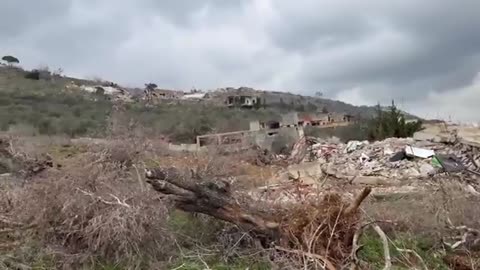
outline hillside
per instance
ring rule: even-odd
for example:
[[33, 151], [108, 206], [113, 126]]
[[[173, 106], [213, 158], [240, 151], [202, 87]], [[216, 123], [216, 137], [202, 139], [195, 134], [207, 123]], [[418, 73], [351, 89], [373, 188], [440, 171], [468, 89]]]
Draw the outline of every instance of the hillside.
[[[230, 88], [208, 91], [208, 98], [190, 100], [186, 99], [168, 99], [160, 98], [157, 103], [146, 101], [142, 90], [123, 88], [112, 83], [85, 80], [56, 75], [52, 75], [38, 80], [26, 78], [27, 71], [17, 68], [0, 66], [0, 130], [33, 134], [65, 134], [71, 136], [86, 136], [101, 137], [107, 135], [107, 127], [114, 117], [117, 121], [126, 121], [133, 125], [142, 126], [142, 132], [154, 136], [164, 136], [178, 142], [192, 142], [196, 135], [215, 132], [225, 132], [248, 129], [249, 120], [278, 120], [281, 114], [290, 111], [298, 111], [301, 115], [324, 111], [352, 114], [359, 119], [367, 118], [375, 114], [375, 108], [363, 106], [359, 107], [338, 101], [314, 97], [309, 97], [288, 93], [256, 90], [244, 87], [237, 89]], [[230, 94], [256, 95], [263, 101], [263, 106], [255, 109], [234, 109], [225, 107], [225, 98]], [[110, 88], [119, 90], [121, 94], [106, 95]], [[112, 116], [113, 106], [121, 109]], [[97, 93], [96, 88], [101, 88], [102, 93]]]
[[343, 102], [319, 97], [307, 96], [283, 92], [264, 90], [258, 90], [247, 87], [233, 88], [229, 87], [210, 91], [212, 95], [221, 97], [219, 100], [220, 102], [230, 95], [250, 95], [259, 97], [263, 101], [270, 106], [275, 107], [280, 110], [293, 110], [301, 112], [310, 112], [326, 110], [327, 111], [337, 113], [345, 113], [353, 115], [358, 115], [364, 117], [371, 117], [375, 112], [374, 107], [364, 106], [356, 106]]

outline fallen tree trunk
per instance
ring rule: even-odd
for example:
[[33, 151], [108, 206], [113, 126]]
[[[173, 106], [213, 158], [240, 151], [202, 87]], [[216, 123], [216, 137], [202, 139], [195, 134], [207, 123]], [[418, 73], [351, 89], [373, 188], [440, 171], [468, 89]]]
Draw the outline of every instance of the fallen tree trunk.
[[236, 225], [243, 229], [263, 235], [269, 239], [269, 244], [302, 250], [306, 250], [310, 253], [314, 253], [329, 259], [331, 263], [339, 263], [344, 261], [350, 252], [354, 235], [358, 228], [359, 222], [359, 208], [361, 204], [370, 193], [372, 189], [366, 188], [352, 201], [346, 202], [343, 197], [337, 194], [328, 195], [315, 201], [305, 201], [288, 208], [279, 209], [276, 205], [269, 206], [266, 211], [261, 211], [252, 205], [246, 206], [239, 203], [231, 192], [229, 183], [221, 180], [211, 181], [203, 181], [193, 174], [183, 173], [174, 168], [157, 168], [146, 171], [147, 182], [157, 191], [168, 196], [174, 203], [177, 208], [189, 212], [205, 214]]
[[187, 175], [181, 173], [174, 168], [159, 168], [152, 170], [148, 170], [146, 174], [147, 180], [155, 190], [166, 195], [170, 195], [174, 202], [177, 208], [188, 212], [201, 213], [235, 224], [245, 229], [254, 231], [270, 235], [278, 230], [279, 224], [255, 213], [248, 212], [239, 205], [232, 196], [227, 182], [208, 182], [202, 183], [196, 182]]

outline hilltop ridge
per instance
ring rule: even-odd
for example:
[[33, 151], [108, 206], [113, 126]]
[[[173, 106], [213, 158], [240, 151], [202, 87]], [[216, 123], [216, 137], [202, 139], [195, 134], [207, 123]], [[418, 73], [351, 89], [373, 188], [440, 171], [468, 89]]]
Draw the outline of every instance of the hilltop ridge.
[[[191, 142], [195, 136], [209, 133], [234, 131], [248, 129], [250, 120], [279, 120], [282, 113], [295, 111], [302, 115], [330, 112], [350, 114], [357, 119], [366, 119], [374, 115], [376, 111], [375, 107], [357, 106], [334, 100], [275, 91], [258, 90], [248, 87], [182, 91], [163, 89], [154, 84], [146, 84], [145, 89], [124, 87], [112, 82], [74, 78], [52, 72], [47, 69], [27, 71], [17, 67], [2, 65], [0, 69], [0, 108], [0, 129], [4, 131], [18, 130], [34, 134], [65, 134], [71, 136], [105, 136], [109, 124], [111, 120], [114, 107], [121, 107], [122, 121], [132, 121], [147, 128], [142, 131], [154, 136], [161, 135], [179, 142]], [[246, 106], [235, 106], [239, 102], [246, 102]], [[250, 98], [255, 99], [255, 103], [249, 103]], [[236, 98], [235, 104], [231, 103]]]

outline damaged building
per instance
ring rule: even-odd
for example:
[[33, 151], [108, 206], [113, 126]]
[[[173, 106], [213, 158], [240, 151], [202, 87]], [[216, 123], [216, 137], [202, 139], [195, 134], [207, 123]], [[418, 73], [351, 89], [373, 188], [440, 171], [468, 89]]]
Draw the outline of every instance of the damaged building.
[[283, 115], [281, 121], [271, 121], [265, 122], [255, 121], [251, 121], [249, 130], [224, 133], [212, 134], [197, 136], [197, 150], [204, 146], [221, 145], [224, 150], [234, 150], [250, 148], [253, 144], [263, 149], [272, 150], [274, 142], [280, 138], [286, 144], [294, 143], [305, 134], [303, 132], [303, 127], [298, 124], [298, 117], [297, 113], [290, 113]]
[[253, 108], [256, 104], [260, 103], [260, 98], [256, 96], [244, 95], [233, 95], [227, 97], [225, 102], [227, 106], [227, 107], [238, 108]]
[[354, 120], [353, 116], [348, 114], [334, 113], [317, 113], [319, 114], [305, 115], [299, 120], [299, 125], [306, 126], [326, 126], [345, 125], [350, 123]]
[[145, 89], [144, 92], [144, 100], [150, 101], [161, 100], [174, 100], [182, 98], [184, 94], [184, 92], [164, 89]]
[[353, 118], [347, 114], [337, 114], [333, 113], [325, 114], [318, 114], [314, 116], [305, 116], [300, 119], [297, 112], [290, 112], [292, 113], [283, 114], [280, 121], [272, 120], [263, 122], [258, 120], [250, 122], [248, 130], [224, 133], [212, 134], [197, 136], [197, 140], [196, 144], [198, 149], [205, 146], [220, 145], [225, 149], [230, 148], [235, 149], [242, 148], [246, 149], [254, 145], [267, 150], [274, 150], [274, 145], [280, 141], [285, 145], [289, 145], [295, 142], [304, 135], [303, 127], [308, 126], [316, 126], [329, 127], [350, 124]]

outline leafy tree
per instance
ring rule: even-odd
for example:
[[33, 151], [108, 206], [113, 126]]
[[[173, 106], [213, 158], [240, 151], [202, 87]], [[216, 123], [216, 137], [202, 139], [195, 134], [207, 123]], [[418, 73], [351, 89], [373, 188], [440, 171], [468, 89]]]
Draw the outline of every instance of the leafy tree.
[[400, 138], [405, 137], [411, 137], [415, 132], [420, 130], [422, 124], [419, 120], [412, 122], [407, 123], [404, 116], [402, 112], [396, 108], [394, 101], [392, 101], [392, 105], [386, 110], [382, 109], [382, 108], [378, 103], [376, 110], [376, 117], [370, 120], [368, 124], [368, 138], [371, 140], [382, 140], [386, 138], [392, 137], [396, 137]]
[[325, 114], [328, 114], [329, 112], [327, 108], [325, 107], [323, 107], [321, 112]]
[[319, 91], [318, 90], [315, 94], [315, 96], [319, 97], [323, 97], [323, 92]]
[[152, 91], [158, 87], [155, 83], [147, 83], [149, 84], [145, 84], [146, 90]]
[[7, 62], [9, 64], [18, 64], [19, 62], [18, 58], [15, 57], [10, 55], [7, 55], [2, 57], [2, 60]]

